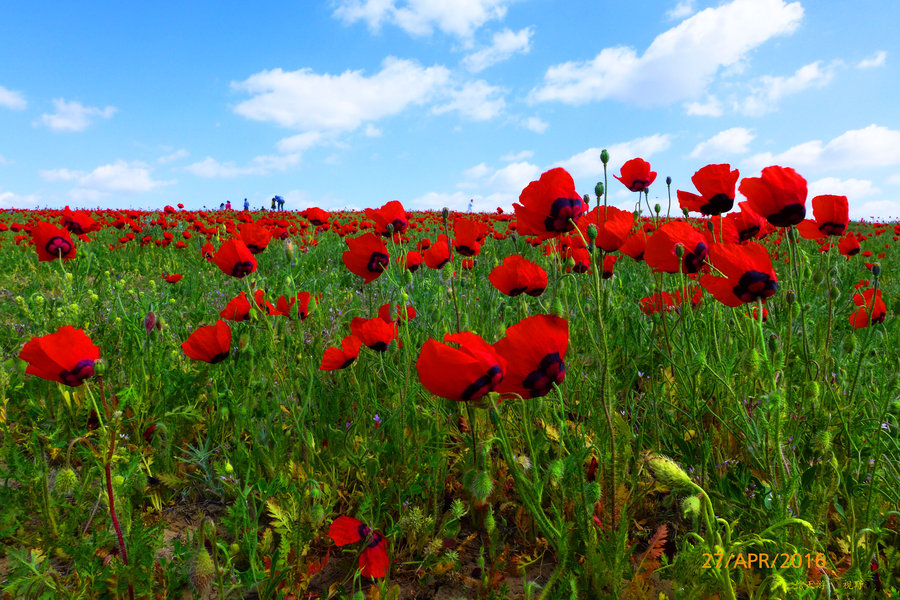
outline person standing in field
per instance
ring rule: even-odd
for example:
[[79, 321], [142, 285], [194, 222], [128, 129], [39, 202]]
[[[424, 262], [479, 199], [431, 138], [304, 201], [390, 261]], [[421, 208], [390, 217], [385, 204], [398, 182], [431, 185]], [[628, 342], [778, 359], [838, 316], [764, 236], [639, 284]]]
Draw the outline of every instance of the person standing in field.
[[276, 208], [276, 201], [277, 203], [276, 197], [273, 197], [271, 200], [271, 210], [275, 210]]
[[279, 211], [283, 211], [284, 209], [284, 205], [285, 201], [283, 197], [276, 195], [275, 197], [277, 200], [278, 205], [278, 209]]
[[229, 211], [232, 209], [231, 203], [229, 199], [228, 201], [226, 201], [225, 209]]
[[249, 211], [249, 206], [250, 206], [249, 202], [247, 198], [245, 198], [244, 201], [243, 206], [244, 211]]

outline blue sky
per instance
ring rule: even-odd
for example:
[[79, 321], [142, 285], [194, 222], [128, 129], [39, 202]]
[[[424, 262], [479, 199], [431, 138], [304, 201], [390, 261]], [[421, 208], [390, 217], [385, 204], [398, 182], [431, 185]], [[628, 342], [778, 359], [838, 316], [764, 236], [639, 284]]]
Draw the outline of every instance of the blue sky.
[[793, 167], [808, 180], [811, 194], [846, 194], [855, 218], [900, 218], [900, 64], [896, 34], [900, 5], [896, 0], [814, 1], [759, 0], [630, 2], [534, 0], [334, 0], [330, 2], [265, 2], [251, 8], [244, 2], [13, 2], [0, 10], [0, 207], [159, 207], [181, 203], [191, 210], [248, 197], [256, 209], [276, 194], [286, 197], [286, 208], [361, 208], [399, 199], [408, 209], [464, 208], [473, 197], [476, 210], [509, 209], [523, 187], [550, 167], [567, 167], [581, 193], [590, 193], [602, 175], [599, 150], [609, 148], [611, 204], [632, 208], [635, 197], [611, 177], [626, 160], [640, 155], [660, 174], [650, 193], [651, 202], [666, 204], [665, 176], [672, 176], [674, 189], [694, 190], [689, 177], [705, 164], [727, 162], [749, 177], [771, 164]]

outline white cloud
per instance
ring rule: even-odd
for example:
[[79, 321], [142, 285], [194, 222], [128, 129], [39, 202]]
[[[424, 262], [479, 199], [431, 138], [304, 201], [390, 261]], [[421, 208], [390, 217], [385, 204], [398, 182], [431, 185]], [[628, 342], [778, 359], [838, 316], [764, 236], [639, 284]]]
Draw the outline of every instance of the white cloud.
[[33, 194], [25, 196], [16, 194], [12, 192], [8, 192], [0, 191], [0, 209], [8, 209], [12, 208], [23, 209], [27, 209], [36, 208], [38, 201], [37, 196]]
[[364, 76], [361, 71], [346, 71], [339, 75], [317, 74], [308, 69], [286, 72], [281, 69], [265, 70], [255, 74], [243, 81], [231, 83], [233, 89], [249, 93], [252, 97], [235, 106], [234, 112], [250, 119], [273, 122], [284, 127], [307, 132], [343, 132], [355, 130], [363, 124], [399, 113], [411, 105], [424, 103], [445, 86], [449, 78], [449, 71], [441, 66], [424, 68], [412, 61], [388, 57], [383, 61], [381, 70], [370, 77]]
[[24, 110], [27, 106], [27, 102], [22, 92], [10, 90], [0, 85], [0, 106], [14, 110]]
[[808, 183], [808, 197], [812, 198], [816, 196], [826, 194], [847, 196], [851, 203], [856, 199], [881, 193], [880, 189], [874, 186], [872, 181], [868, 180], [854, 179], [853, 178], [844, 180], [834, 177], [827, 177]]
[[[476, 196], [476, 208], [482, 204], [491, 208], [482, 210], [492, 210], [497, 206], [508, 208], [517, 200], [522, 190], [531, 182], [539, 178], [541, 171], [538, 166], [524, 160], [508, 164], [501, 168], [495, 169], [483, 163], [474, 166], [464, 171], [464, 181], [456, 185], [460, 188], [470, 190], [477, 190], [488, 194], [484, 196]], [[466, 200], [470, 197], [463, 192], [453, 194], [453, 198], [465, 196]]]
[[365, 21], [371, 29], [377, 31], [385, 22], [398, 26], [411, 35], [420, 36], [430, 35], [436, 29], [468, 42], [476, 30], [489, 21], [504, 19], [508, 6], [514, 0], [338, 0], [334, 15], [349, 24], [359, 21]]
[[878, 200], [865, 203], [856, 208], [850, 200], [850, 217], [853, 219], [868, 219], [872, 218], [880, 220], [896, 220], [900, 215], [900, 203], [889, 200]]
[[463, 175], [466, 180], [475, 180], [482, 179], [492, 172], [492, 169], [482, 162], [464, 171]]
[[686, 114], [696, 116], [710, 116], [717, 117], [723, 115], [723, 108], [721, 103], [716, 96], [710, 95], [705, 102], [695, 101], [685, 103], [685, 108]]
[[817, 61], [801, 67], [791, 76], [764, 76], [758, 79], [756, 83], [751, 84], [751, 92], [735, 107], [744, 114], [754, 116], [760, 116], [777, 109], [776, 103], [785, 96], [796, 94], [812, 87], [820, 88], [825, 86], [833, 80], [835, 69], [841, 63], [833, 61], [829, 66], [822, 67], [822, 61]]
[[40, 121], [35, 124], [41, 124], [54, 131], [63, 132], [79, 132], [84, 130], [91, 124], [93, 117], [100, 117], [106, 119], [111, 118], [117, 110], [114, 106], [108, 106], [102, 109], [95, 107], [85, 106], [76, 101], [68, 102], [61, 98], [52, 100], [56, 111], [50, 114], [46, 113], [41, 115]]
[[857, 68], [864, 69], [879, 67], [883, 66], [886, 61], [887, 54], [884, 50], [879, 50], [872, 56], [862, 60], [856, 64]]
[[463, 60], [463, 64], [470, 72], [477, 73], [493, 65], [506, 60], [517, 53], [526, 54], [531, 50], [531, 41], [534, 31], [532, 27], [527, 27], [515, 32], [507, 28], [494, 34], [491, 46], [485, 48], [466, 56]]
[[166, 164], [180, 159], [185, 158], [189, 155], [188, 151], [184, 149], [180, 149], [171, 153], [158, 158], [157, 161], [160, 164]]
[[889, 176], [886, 181], [889, 185], [900, 185], [900, 174], [894, 174], [890, 176]]
[[755, 155], [746, 160], [748, 165], [758, 168], [775, 164], [792, 167], [798, 169], [829, 170], [900, 165], [900, 131], [873, 124], [862, 129], [848, 131], [826, 143], [819, 140], [813, 140], [796, 145], [778, 154], [768, 152]]
[[536, 133], [541, 134], [545, 132], [549, 126], [549, 124], [537, 117], [532, 116], [524, 120], [523, 125], [528, 129]]
[[502, 95], [503, 91], [500, 87], [492, 86], [482, 80], [467, 82], [460, 87], [449, 91], [450, 101], [432, 108], [432, 114], [442, 114], [452, 111], [458, 111], [460, 115], [467, 119], [475, 121], [484, 121], [492, 119], [502, 113], [505, 107], [505, 101]]
[[737, 127], [722, 131], [710, 138], [698, 144], [690, 154], [689, 158], [713, 158], [720, 155], [727, 154], [742, 154], [748, 152], [750, 142], [756, 137], [749, 129]]
[[[636, 157], [640, 157], [646, 160], [654, 154], [668, 149], [671, 144], [670, 136], [666, 134], [657, 134], [637, 139], [612, 145], [607, 147], [610, 157], [610, 161], [607, 166], [609, 173], [617, 172], [626, 161]], [[603, 165], [601, 159], [601, 148], [590, 148], [556, 164], [566, 169], [574, 178], [593, 177], [603, 173]]]
[[[249, 164], [240, 167], [234, 161], [221, 162], [211, 157], [207, 157], [203, 160], [184, 167], [184, 170], [199, 177], [214, 179], [226, 179], [246, 175], [264, 175], [276, 171], [283, 171], [292, 166], [296, 165], [302, 159], [302, 154], [298, 152], [275, 155], [262, 155], [253, 158]], [[294, 138], [286, 138], [290, 140]]]
[[544, 75], [544, 84], [530, 92], [531, 101], [557, 101], [574, 104], [610, 99], [644, 106], [663, 105], [695, 98], [701, 95], [720, 69], [738, 63], [749, 52], [775, 36], [789, 34], [797, 28], [804, 11], [799, 2], [786, 3], [782, 0], [734, 0], [728, 4], [703, 10], [656, 37], [641, 57], [633, 48], [621, 46], [603, 49], [592, 61], [568, 62], [550, 67]]
[[314, 131], [310, 131], [279, 140], [276, 145], [279, 152], [287, 154], [301, 153], [306, 150], [314, 146], [324, 140], [325, 136], [321, 133]]
[[675, 20], [682, 19], [689, 16], [694, 13], [695, 9], [694, 4], [694, 0], [682, 0], [674, 7], [666, 12], [666, 16], [670, 19]]
[[533, 151], [528, 150], [524, 150], [517, 153], [512, 153], [501, 156], [500, 160], [504, 162], [513, 162], [522, 161], [533, 157], [534, 154]]
[[429, 192], [411, 200], [404, 204], [409, 210], [433, 210], [438, 211], [445, 207], [457, 211], [464, 211], [467, 209], [469, 200], [474, 198], [476, 207], [480, 204], [481, 196], [473, 196], [464, 192], [445, 193], [433, 192]]
[[364, 132], [367, 137], [383, 137], [383, 131], [379, 128], [370, 123], [366, 127]]
[[144, 163], [136, 161], [132, 162], [120, 160], [113, 163], [100, 166], [89, 172], [66, 169], [45, 170], [40, 172], [41, 177], [47, 181], [55, 181], [74, 182], [80, 189], [73, 192], [90, 193], [94, 195], [91, 199], [95, 199], [109, 193], [139, 193], [148, 192], [159, 187], [174, 184], [175, 181], [154, 180], [152, 176], [152, 169]]

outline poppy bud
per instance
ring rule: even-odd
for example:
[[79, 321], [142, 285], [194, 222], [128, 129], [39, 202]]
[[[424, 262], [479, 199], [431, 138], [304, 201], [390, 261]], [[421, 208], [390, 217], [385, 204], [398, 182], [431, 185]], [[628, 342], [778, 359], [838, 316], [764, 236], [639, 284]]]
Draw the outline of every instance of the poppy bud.
[[565, 264], [566, 270], [570, 270], [575, 267], [575, 262], [574, 258], [570, 256], [567, 260]]
[[94, 374], [101, 376], [105, 374], [107, 369], [106, 366], [106, 362], [101, 358], [97, 358], [99, 359], [95, 360], [93, 366], [94, 370]]
[[842, 343], [842, 347], [843, 351], [847, 354], [852, 354], [856, 349], [857, 345], [857, 341], [855, 335], [849, 335], [844, 337]]
[[600, 157], [601, 161], [604, 165], [608, 164], [610, 157], [608, 151], [605, 149], [603, 149], [600, 154]]
[[756, 348], [751, 348], [744, 354], [743, 361], [743, 367], [747, 372], [748, 376], [753, 377], [759, 370], [761, 363], [761, 357]]
[[232, 543], [229, 547], [228, 552], [229, 556], [233, 558], [237, 556], [240, 552], [240, 548], [239, 544], [235, 543]]
[[593, 243], [597, 236], [598, 232], [596, 224], [590, 224], [587, 229], [587, 238], [589, 242]]
[[603, 196], [605, 188], [603, 182], [598, 182], [595, 186], [595, 194], [598, 199], [598, 201], [601, 196]]
[[815, 400], [819, 397], [820, 389], [818, 381], [808, 381], [804, 386], [802, 395], [803, 399], [807, 401], [811, 401]]
[[880, 262], [877, 262], [872, 265], [871, 271], [874, 277], [879, 277], [881, 273], [881, 266]]
[[552, 314], [558, 317], [562, 318], [566, 318], [564, 307], [562, 301], [558, 298], [554, 298], [551, 309]]
[[706, 222], [706, 226], [709, 232], [714, 232], [714, 224], [711, 219]]
[[695, 495], [690, 495], [683, 500], [681, 506], [682, 511], [685, 518], [690, 518], [693, 520], [697, 519], [700, 515], [701, 506], [701, 502], [699, 497]]
[[785, 300], [788, 305], [790, 305], [794, 303], [795, 299], [795, 294], [794, 290], [787, 290], [785, 296]]
[[657, 215], [659, 215], [661, 211], [661, 205], [658, 203], [657, 202], [654, 206], [654, 210]]
[[673, 460], [667, 457], [650, 453], [644, 460], [646, 465], [650, 470], [657, 481], [672, 489], [688, 488], [692, 486], [692, 481], [685, 471]]
[[590, 198], [589, 194], [584, 194], [583, 196], [583, 200], [586, 208], [587, 207], [588, 207], [590, 202]]
[[199, 593], [204, 594], [210, 582], [215, 571], [214, 564], [210, 555], [206, 548], [202, 547], [198, 552], [196, 556], [191, 569], [190, 578], [191, 583]]
[[485, 530], [488, 534], [492, 534], [496, 528], [496, 524], [492, 509], [489, 505], [487, 512], [485, 516], [484, 524]]
[[821, 455], [827, 454], [831, 451], [832, 437], [829, 431], [823, 430], [816, 434], [813, 440], [813, 448]]
[[295, 254], [295, 246], [292, 240], [288, 239], [285, 244], [285, 253], [289, 261], [293, 262]]
[[310, 510], [310, 518], [311, 522], [314, 526], [318, 526], [323, 522], [325, 517], [325, 513], [324, 509], [321, 504], [316, 503], [312, 506]]
[[689, 217], [690, 212], [688, 208], [683, 208], [682, 211], [684, 217], [687, 218]]
[[147, 313], [144, 319], [144, 324], [145, 330], [148, 335], [153, 331], [156, 326], [157, 318], [154, 312], [151, 311]]
[[480, 471], [475, 478], [472, 485], [472, 491], [474, 496], [481, 502], [485, 502], [487, 498], [493, 490], [493, 483], [489, 474], [485, 471]]
[[639, 209], [635, 209], [632, 214], [633, 214], [633, 218], [636, 220], [640, 219], [641, 215], [641, 211]]
[[685, 248], [683, 244], [679, 243], [677, 245], [676, 243], [674, 250], [676, 255], [679, 259], [683, 257], [685, 253]]
[[666, 182], [667, 186], [670, 186], [672, 182], [672, 180], [671, 176], [667, 176], [666, 178]]
[[556, 459], [552, 461], [549, 467], [549, 472], [550, 480], [553, 485], [558, 485], [563, 477], [564, 471], [564, 464], [562, 460]]
[[75, 472], [70, 468], [64, 468], [57, 474], [54, 485], [55, 490], [62, 494], [67, 495], [73, 491], [78, 482]]
[[[388, 223], [385, 228], [389, 235], [393, 235], [394, 227], [393, 223]], [[446, 217], [447, 216], [443, 217], [446, 218]]]
[[815, 285], [819, 285], [824, 282], [825, 276], [824, 272], [820, 271], [816, 271], [812, 276], [812, 280]]
[[592, 505], [599, 501], [602, 495], [602, 491], [599, 483], [595, 481], [588, 484], [585, 489], [585, 503]]
[[780, 348], [779, 339], [776, 334], [770, 334], [767, 340], [767, 347], [770, 355], [773, 357]]
[[834, 299], [838, 299], [841, 294], [841, 289], [836, 285], [834, 285], [829, 288], [828, 293], [829, 298]]

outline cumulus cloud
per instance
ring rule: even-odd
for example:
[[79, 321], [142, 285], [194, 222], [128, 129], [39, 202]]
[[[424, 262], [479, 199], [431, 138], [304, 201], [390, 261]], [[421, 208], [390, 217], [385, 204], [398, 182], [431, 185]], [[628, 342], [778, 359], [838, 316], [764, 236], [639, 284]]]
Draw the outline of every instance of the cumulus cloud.
[[512, 153], [506, 154], [500, 157], [500, 160], [504, 162], [513, 162], [522, 161], [533, 157], [534, 154], [533, 151], [528, 150], [524, 150], [517, 153]]
[[620, 46], [603, 49], [593, 60], [568, 62], [552, 66], [545, 72], [543, 85], [530, 92], [530, 99], [537, 102], [556, 101], [573, 104], [610, 99], [644, 106], [663, 105], [694, 99], [701, 95], [721, 69], [739, 63], [750, 51], [776, 36], [792, 33], [798, 26], [804, 11], [799, 2], [786, 3], [782, 0], [735, 0], [721, 6], [703, 10], [656, 37], [641, 56], [631, 47]]
[[24, 110], [27, 106], [27, 102], [22, 92], [10, 90], [0, 85], [0, 106], [14, 110]]
[[694, 4], [694, 0], [681, 0], [672, 8], [666, 12], [666, 16], [670, 19], [675, 20], [682, 19], [689, 16], [694, 13], [695, 9]]
[[452, 111], [456, 111], [464, 118], [475, 121], [484, 121], [492, 119], [502, 113], [505, 107], [505, 101], [503, 97], [503, 89], [493, 86], [482, 80], [465, 82], [462, 86], [449, 91], [450, 101], [436, 106], [431, 109], [434, 114], [442, 114]]
[[[521, 192], [530, 182], [539, 178], [541, 171], [538, 166], [523, 159], [508, 164], [501, 168], [494, 168], [482, 163], [474, 166], [464, 171], [464, 180], [456, 186], [463, 189], [476, 190], [485, 194], [476, 196], [476, 210], [493, 210], [497, 205], [509, 210], [513, 202], [517, 200]], [[464, 193], [459, 192], [457, 196], [469, 198]], [[483, 205], [489, 208], [478, 208]]]
[[885, 64], [887, 54], [884, 50], [880, 50], [870, 57], [867, 58], [860, 61], [856, 66], [861, 69], [866, 69], [880, 67]]
[[537, 117], [532, 116], [525, 119], [523, 122], [524, 127], [536, 133], [541, 134], [545, 132], [548, 128], [549, 124]]
[[813, 87], [820, 88], [829, 84], [833, 79], [836, 68], [840, 63], [836, 61], [826, 66], [822, 67], [822, 61], [817, 61], [801, 67], [791, 76], [763, 76], [750, 86], [752, 91], [736, 106], [738, 111], [751, 116], [761, 116], [776, 109], [778, 101], [786, 96], [796, 94]]
[[685, 103], [685, 110], [686, 114], [694, 116], [710, 116], [717, 117], [723, 115], [723, 106], [716, 96], [711, 95], [704, 101], [694, 101]]
[[[666, 151], [671, 145], [671, 137], [667, 134], [656, 134], [653, 135], [611, 145], [606, 148], [610, 156], [610, 161], [607, 166], [610, 173], [617, 172], [626, 161], [636, 157], [644, 158], [646, 160], [656, 153]], [[590, 148], [556, 164], [566, 169], [574, 178], [593, 177], [603, 173], [603, 165], [601, 159], [602, 148]]]
[[263, 155], [255, 157], [247, 165], [238, 165], [232, 161], [221, 162], [211, 157], [207, 157], [203, 160], [184, 167], [184, 170], [199, 177], [214, 179], [226, 179], [246, 175], [265, 175], [277, 171], [282, 171], [299, 163], [303, 155], [298, 152], [274, 155]]
[[61, 98], [52, 101], [55, 108], [55, 113], [43, 113], [37, 123], [43, 125], [54, 131], [61, 132], [79, 132], [85, 130], [92, 122], [95, 117], [110, 119], [117, 111], [116, 107], [108, 106], [102, 109], [95, 107], [85, 106], [76, 101], [69, 102]]
[[138, 161], [128, 162], [121, 159], [113, 163], [100, 166], [89, 172], [67, 169], [66, 168], [41, 171], [40, 175], [44, 180], [54, 182], [58, 181], [75, 183], [81, 191], [90, 192], [94, 194], [90, 199], [95, 199], [111, 193], [142, 193], [151, 191], [159, 187], [174, 184], [176, 181], [165, 181], [152, 179], [152, 169], [146, 164]]
[[0, 208], [5, 209], [9, 209], [13, 208], [20, 209], [30, 209], [37, 206], [38, 200], [36, 195], [21, 195], [6, 191], [0, 191]]
[[517, 53], [526, 54], [531, 50], [531, 40], [534, 32], [532, 27], [527, 27], [515, 32], [507, 28], [494, 34], [491, 46], [482, 49], [466, 56], [463, 60], [463, 64], [470, 72], [477, 73], [493, 65], [506, 60]]
[[872, 167], [900, 165], [900, 131], [873, 124], [862, 129], [848, 131], [826, 143], [820, 140], [813, 140], [796, 145], [778, 154], [767, 152], [754, 155], [746, 161], [748, 165], [757, 168], [775, 164], [792, 167], [797, 169], [826, 170], [853, 169]]
[[360, 71], [346, 71], [338, 75], [318, 74], [307, 68], [295, 71], [284, 71], [280, 68], [261, 71], [240, 82], [232, 82], [232, 89], [250, 94], [251, 98], [236, 105], [234, 109], [236, 113], [253, 120], [273, 122], [281, 126], [306, 132], [345, 132], [354, 130], [366, 123], [399, 113], [411, 105], [424, 103], [448, 83], [449, 71], [443, 66], [423, 67], [413, 61], [389, 57], [384, 60], [380, 71], [367, 77]]
[[378, 31], [384, 23], [394, 24], [413, 36], [424, 36], [431, 35], [435, 29], [468, 42], [476, 30], [489, 21], [504, 19], [510, 0], [338, 0], [334, 16], [349, 24], [364, 20], [371, 30]]
[[847, 196], [848, 200], [852, 203], [857, 199], [881, 193], [880, 189], [874, 186], [872, 181], [852, 178], [844, 180], [834, 177], [827, 177], [808, 183], [808, 197], [812, 198], [816, 196], [826, 194]]
[[689, 155], [690, 158], [714, 158], [718, 156], [732, 154], [742, 154], [748, 152], [750, 142], [756, 137], [749, 129], [738, 127], [729, 129], [725, 130], [698, 144]]
[[189, 155], [188, 151], [184, 149], [180, 149], [160, 157], [156, 160], [160, 164], [166, 164], [180, 159], [185, 158]]

